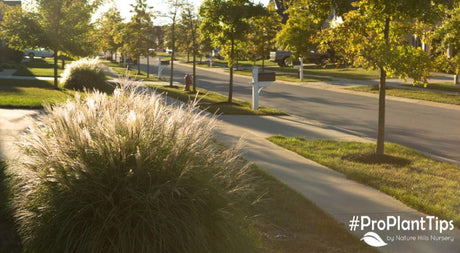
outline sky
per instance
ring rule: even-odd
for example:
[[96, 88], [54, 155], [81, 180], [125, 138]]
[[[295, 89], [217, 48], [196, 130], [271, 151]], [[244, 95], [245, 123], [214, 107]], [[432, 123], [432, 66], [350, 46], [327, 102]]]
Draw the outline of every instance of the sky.
[[[109, 8], [115, 4], [118, 9], [122, 17], [128, 21], [131, 16], [130, 10], [132, 9], [130, 5], [135, 3], [135, 0], [112, 0], [112, 3], [109, 3], [101, 7], [98, 13], [102, 13]], [[156, 16], [157, 16], [156, 20], [155, 20], [157, 24], [166, 24], [170, 22], [170, 18], [162, 17], [161, 18], [162, 14], [168, 13], [168, 4], [167, 0], [147, 0], [148, 5], [153, 6], [153, 11], [157, 13]], [[188, 0], [191, 2], [198, 8], [204, 0]], [[266, 5], [270, 0], [254, 0], [255, 4], [260, 2]]]

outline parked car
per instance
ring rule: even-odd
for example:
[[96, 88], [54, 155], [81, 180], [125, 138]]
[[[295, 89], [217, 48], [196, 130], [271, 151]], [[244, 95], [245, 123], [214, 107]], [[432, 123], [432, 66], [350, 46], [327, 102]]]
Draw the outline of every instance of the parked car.
[[54, 56], [54, 52], [51, 50], [50, 50], [43, 48], [39, 48], [35, 49], [27, 49], [24, 51], [24, 55], [30, 57], [28, 58], [32, 59], [35, 57], [39, 57], [43, 58], [50, 57]]

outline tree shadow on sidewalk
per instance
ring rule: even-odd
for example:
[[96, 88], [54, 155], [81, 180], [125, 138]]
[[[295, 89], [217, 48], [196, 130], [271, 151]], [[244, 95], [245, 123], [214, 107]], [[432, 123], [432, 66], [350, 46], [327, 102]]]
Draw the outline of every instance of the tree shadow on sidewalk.
[[8, 186], [8, 176], [5, 171], [7, 166], [5, 162], [0, 161], [0, 252], [5, 252], [12, 253], [21, 252], [21, 244], [19, 236], [16, 227], [13, 216], [13, 211], [10, 205], [10, 201], [13, 195], [13, 194]]

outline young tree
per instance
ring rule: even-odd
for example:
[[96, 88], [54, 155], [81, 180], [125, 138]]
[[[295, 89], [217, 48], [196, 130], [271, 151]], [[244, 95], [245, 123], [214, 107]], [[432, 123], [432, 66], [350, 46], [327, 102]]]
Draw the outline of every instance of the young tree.
[[[100, 4], [100, 0], [84, 0], [80, 1], [60, 0], [33, 0], [36, 8], [36, 13], [18, 12], [19, 19], [14, 22], [7, 23], [11, 25], [2, 29], [13, 40], [10, 40], [13, 47], [20, 48], [25, 46], [36, 47], [46, 47], [54, 50], [54, 86], [58, 89], [57, 70], [58, 55], [79, 56], [87, 55], [93, 49], [90, 38], [90, 32], [92, 28], [91, 21], [91, 16], [95, 9]], [[24, 36], [24, 31], [30, 31], [30, 34]]]
[[250, 28], [249, 19], [264, 12], [264, 7], [261, 5], [254, 5], [250, 0], [205, 0], [200, 7], [199, 12], [200, 15], [203, 19], [200, 28], [204, 35], [210, 37], [214, 46], [221, 46], [230, 45], [230, 54], [226, 58], [230, 71], [229, 89], [228, 98], [228, 103], [232, 103], [233, 87], [233, 69], [235, 58], [235, 43], [243, 38]]
[[272, 42], [276, 36], [277, 33], [280, 27], [281, 17], [277, 14], [274, 6], [274, 2], [270, 2], [267, 7], [267, 11], [265, 15], [258, 16], [251, 19], [250, 22], [251, 27], [250, 32], [248, 35], [248, 51], [251, 56], [255, 61], [258, 57], [262, 57], [262, 72], [264, 69], [264, 63], [266, 58], [268, 57]]
[[[117, 50], [121, 47], [122, 43], [116, 39], [121, 31], [122, 27], [122, 18], [119, 11], [116, 7], [112, 7], [104, 13], [102, 15], [96, 22], [96, 28], [95, 38], [99, 45], [99, 49], [105, 52], [108, 51], [111, 53], [111, 57], [116, 60], [116, 56]], [[112, 56], [115, 55], [115, 58]]]
[[435, 43], [435, 48], [439, 54], [437, 61], [443, 70], [447, 72], [453, 72], [455, 76], [454, 77], [454, 83], [455, 85], [459, 84], [460, 66], [460, 2], [457, 2], [453, 8], [445, 8], [444, 11], [443, 19], [440, 25], [434, 29], [434, 33], [432, 39], [432, 43]]
[[175, 38], [176, 40], [176, 34], [175, 27], [179, 17], [180, 11], [183, 5], [183, 0], [168, 0], [168, 1], [170, 7], [170, 11], [168, 14], [172, 21], [171, 28], [171, 40], [172, 50], [171, 54], [170, 71], [170, 85], [172, 88], [173, 78], [174, 64], [176, 47], [176, 43]]
[[23, 11], [20, 7], [16, 6], [12, 7], [0, 2], [0, 7], [2, 7], [1, 14], [3, 14], [3, 20], [0, 24], [0, 38], [8, 40], [8, 46], [17, 50], [22, 51], [28, 48], [35, 47], [45, 40], [43, 33], [42, 28], [39, 23], [39, 16], [33, 13], [28, 13]]
[[46, 46], [50, 48], [54, 51], [54, 84], [57, 89], [58, 86], [57, 75], [57, 65], [59, 52], [63, 55], [76, 56], [80, 56], [87, 55], [92, 48], [90, 44], [89, 32], [92, 28], [91, 23], [91, 18], [92, 14], [100, 3], [99, 0], [90, 1], [90, 0], [77, 1], [61, 0], [36, 0], [38, 11], [40, 17], [39, 22], [43, 30], [46, 37]]
[[149, 35], [152, 31], [153, 27], [152, 19], [153, 15], [151, 11], [151, 7], [147, 5], [146, 0], [136, 0], [136, 3], [130, 6], [134, 9], [132, 11], [134, 14], [129, 22], [125, 25], [124, 30], [124, 48], [126, 51], [125, 53], [133, 57], [137, 60], [138, 72], [137, 74], [140, 74], [140, 56], [144, 55], [148, 57], [149, 55], [148, 49], [150, 44], [149, 41]]
[[316, 35], [327, 18], [331, 11], [330, 7], [331, 5], [330, 1], [310, 0], [295, 0], [290, 2], [289, 7], [286, 12], [289, 17], [286, 23], [279, 32], [276, 37], [277, 44], [280, 48], [293, 51], [296, 56], [300, 56], [307, 57], [311, 50], [316, 50], [317, 44], [314, 40]]
[[320, 39], [322, 50], [326, 52], [331, 46], [335, 52], [356, 66], [360, 66], [366, 69], [380, 69], [378, 126], [376, 155], [384, 155], [385, 97], [386, 79], [388, 75], [397, 76], [404, 79], [412, 77], [415, 83], [425, 83], [431, 67], [429, 54], [408, 44], [406, 36], [415, 32], [414, 21], [422, 21], [429, 22], [434, 20], [432, 1], [428, 0], [395, 1], [387, 0], [360, 0], [353, 3], [354, 9], [345, 13], [343, 17], [344, 22], [323, 30]]
[[190, 37], [191, 42], [189, 47], [192, 51], [193, 61], [193, 73], [192, 82], [193, 92], [196, 92], [196, 57], [198, 53], [198, 46], [197, 39], [198, 35], [197, 33], [199, 22], [196, 12], [193, 5], [189, 1], [183, 5], [182, 19], [187, 31], [187, 37]]

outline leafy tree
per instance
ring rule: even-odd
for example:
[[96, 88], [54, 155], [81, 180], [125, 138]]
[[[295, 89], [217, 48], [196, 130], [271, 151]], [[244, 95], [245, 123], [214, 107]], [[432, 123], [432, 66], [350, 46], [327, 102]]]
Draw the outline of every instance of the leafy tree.
[[88, 0], [79, 1], [61, 0], [34, 0], [36, 12], [27, 12], [17, 9], [7, 13], [2, 24], [2, 34], [9, 39], [10, 46], [17, 49], [23, 49], [27, 47], [46, 47], [51, 49], [55, 52], [54, 57], [54, 87], [58, 88], [57, 73], [57, 67], [58, 55], [77, 56], [81, 56], [86, 55], [93, 50], [90, 39], [89, 33], [92, 28], [91, 22], [91, 16], [93, 12], [100, 3], [99, 0], [90, 1]]
[[189, 2], [184, 4], [182, 11], [182, 20], [186, 28], [186, 35], [190, 38], [189, 49], [190, 47], [192, 52], [193, 58], [193, 67], [192, 88], [193, 92], [196, 92], [196, 57], [198, 53], [198, 41], [197, 43], [198, 31], [199, 21], [193, 5]]
[[175, 29], [176, 23], [178, 20], [180, 14], [180, 10], [184, 4], [183, 0], [168, 0], [169, 5], [170, 7], [170, 11], [168, 14], [172, 21], [171, 28], [171, 43], [172, 49], [170, 67], [170, 85], [172, 88], [173, 78], [174, 65], [176, 46], [176, 33]]
[[443, 19], [440, 25], [434, 29], [434, 33], [432, 38], [432, 42], [435, 43], [435, 49], [440, 53], [437, 62], [445, 72], [452, 72], [455, 74], [454, 83], [457, 84], [459, 83], [460, 68], [460, 2], [457, 2], [453, 8], [444, 7], [444, 14]]
[[290, 4], [286, 12], [289, 16], [289, 17], [286, 23], [279, 32], [276, 37], [277, 45], [281, 48], [293, 51], [298, 56], [308, 56], [311, 50], [316, 50], [317, 43], [313, 40], [331, 11], [330, 7], [331, 5], [330, 1], [310, 0], [293, 0]]
[[214, 46], [230, 46], [230, 54], [226, 57], [227, 63], [230, 69], [230, 76], [229, 85], [228, 102], [232, 104], [233, 86], [233, 68], [235, 59], [235, 44], [238, 40], [242, 40], [250, 28], [249, 19], [264, 12], [264, 8], [261, 4], [257, 5], [248, 0], [205, 0], [200, 7], [199, 12], [200, 15], [203, 19], [200, 28], [204, 35], [210, 38]]
[[132, 11], [134, 14], [129, 22], [125, 25], [124, 30], [124, 34], [123, 38], [125, 54], [134, 58], [138, 61], [138, 74], [140, 74], [140, 55], [148, 56], [149, 54], [148, 50], [150, 45], [149, 40], [150, 40], [148, 35], [152, 33], [153, 25], [152, 21], [153, 15], [151, 11], [151, 7], [147, 6], [146, 0], [136, 0], [136, 3], [130, 6], [134, 9]]
[[271, 44], [275, 37], [280, 27], [281, 17], [277, 14], [274, 6], [274, 2], [270, 2], [267, 8], [267, 12], [263, 15], [255, 17], [250, 20], [251, 29], [248, 35], [248, 49], [249, 53], [252, 57], [251, 58], [255, 61], [258, 57], [262, 57], [262, 72], [264, 69], [264, 61], [269, 55]]
[[70, 56], [84, 56], [89, 54], [93, 49], [90, 40], [89, 33], [92, 28], [91, 21], [91, 15], [100, 4], [99, 0], [90, 1], [90, 0], [75, 1], [65, 0], [35, 0], [39, 17], [39, 23], [46, 38], [40, 42], [42, 46], [50, 48], [54, 51], [54, 84], [57, 89], [58, 84], [57, 77], [57, 63], [59, 54]]
[[415, 22], [433, 22], [435, 17], [433, 10], [436, 10], [433, 0], [425, 0], [394, 1], [388, 0], [360, 0], [353, 3], [354, 9], [346, 12], [343, 16], [343, 23], [324, 30], [320, 39], [322, 50], [326, 51], [332, 47], [335, 52], [356, 66], [361, 66], [366, 69], [380, 69], [378, 126], [376, 155], [384, 155], [385, 100], [386, 75], [397, 76], [404, 79], [413, 77], [414, 83], [425, 83], [431, 67], [429, 54], [408, 44], [406, 39], [407, 35], [416, 32]]
[[117, 38], [121, 32], [122, 28], [122, 18], [119, 11], [116, 7], [112, 7], [104, 13], [101, 16], [96, 22], [97, 29], [95, 34], [96, 40], [99, 45], [99, 49], [105, 52], [108, 51], [111, 53], [112, 59], [114, 58], [113, 56], [115, 53], [115, 61], [116, 59], [116, 55], [117, 51], [122, 45], [121, 41], [117, 40]]

